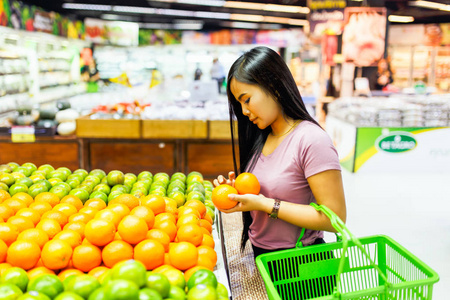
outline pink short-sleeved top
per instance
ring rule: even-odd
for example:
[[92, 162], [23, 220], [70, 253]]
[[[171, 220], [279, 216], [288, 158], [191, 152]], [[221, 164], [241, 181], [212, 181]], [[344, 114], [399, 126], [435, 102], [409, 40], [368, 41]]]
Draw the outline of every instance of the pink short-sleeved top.
[[[306, 178], [327, 170], [341, 170], [337, 152], [328, 134], [318, 126], [308, 121], [302, 121], [281, 143], [272, 153], [266, 156], [261, 153], [252, 173], [256, 175], [261, 185], [260, 193], [269, 198], [276, 198], [284, 201], [307, 205], [316, 201]], [[271, 249], [293, 248], [299, 238], [302, 228], [279, 219], [270, 219], [267, 213], [260, 211], [250, 211], [253, 219], [249, 229], [249, 239], [254, 246], [266, 249]], [[302, 239], [303, 245], [308, 245], [318, 238], [323, 237], [323, 232], [307, 229]]]

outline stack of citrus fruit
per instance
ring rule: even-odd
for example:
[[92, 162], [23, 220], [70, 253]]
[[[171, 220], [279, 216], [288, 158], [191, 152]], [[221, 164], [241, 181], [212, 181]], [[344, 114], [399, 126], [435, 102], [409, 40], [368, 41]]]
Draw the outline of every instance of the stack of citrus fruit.
[[52, 274], [43, 274], [31, 277], [22, 268], [12, 267], [4, 271], [0, 278], [0, 299], [16, 299], [21, 300], [35, 299], [46, 300], [50, 299], [63, 300], [80, 300], [84, 299], [105, 300], [129, 300], [152, 299], [165, 299], [180, 300], [189, 299], [193, 300], [216, 299], [221, 300], [228, 299], [228, 291], [224, 285], [218, 282], [214, 273], [208, 270], [198, 270], [186, 281], [180, 271], [173, 269], [158, 272], [154, 271], [147, 271], [142, 263], [134, 260], [126, 260], [117, 264], [111, 269], [105, 271], [88, 274], [64, 271], [58, 275]]
[[142, 172], [136, 175], [115, 170], [108, 173], [98, 169], [88, 172], [82, 169], [72, 172], [64, 166], [56, 169], [49, 165], [36, 166], [31, 163], [22, 164], [10, 163], [0, 166], [0, 273], [11, 267], [19, 267], [26, 271], [30, 278], [43, 273], [56, 275], [90, 273], [99, 274], [125, 260], [133, 259], [143, 264], [146, 270], [169, 271], [170, 276], [177, 277], [181, 273], [186, 278], [199, 269], [213, 270], [217, 261], [217, 255], [214, 249], [215, 243], [212, 234], [215, 213], [211, 198], [213, 185], [197, 172], [192, 172], [187, 175], [180, 172], [174, 174]]

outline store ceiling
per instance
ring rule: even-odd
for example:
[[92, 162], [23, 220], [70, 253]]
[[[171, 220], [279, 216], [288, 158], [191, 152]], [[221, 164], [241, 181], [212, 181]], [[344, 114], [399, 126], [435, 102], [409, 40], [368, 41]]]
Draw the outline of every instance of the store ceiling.
[[[307, 18], [307, 14], [304, 11], [307, 5], [307, 0], [269, 0], [261, 1], [243, 0], [239, 1], [231, 0], [88, 0], [67, 0], [59, 1], [37, 0], [30, 0], [29, 2], [43, 8], [82, 20], [87, 17], [111, 20], [130, 21], [141, 23], [141, 27], [153, 28], [207, 30], [214, 30], [228, 28], [242, 28], [265, 29], [290, 28], [302, 26]], [[354, 1], [348, 0], [347, 6], [383, 6], [388, 9], [389, 14], [414, 17], [414, 23], [439, 23], [450, 22], [450, 7], [449, 0], [416, 1], [400, 0], [366, 0]], [[298, 12], [287, 12], [268, 10], [262, 10], [273, 4], [277, 5], [268, 8], [282, 8], [297, 9]], [[440, 5], [447, 11], [422, 7], [423, 2], [432, 6]], [[88, 9], [80, 4], [87, 4], [94, 5]], [[251, 7], [252, 3], [266, 6]], [[265, 20], [256, 20], [258, 17], [264, 16]]]

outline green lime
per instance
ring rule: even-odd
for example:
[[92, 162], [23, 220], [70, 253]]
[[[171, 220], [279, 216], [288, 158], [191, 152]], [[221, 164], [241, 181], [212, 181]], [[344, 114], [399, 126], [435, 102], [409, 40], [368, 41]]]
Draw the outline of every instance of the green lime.
[[191, 191], [191, 192], [187, 194], [186, 201], [193, 200], [198, 200], [202, 202], [203, 204], [205, 201], [205, 197], [201, 192], [197, 191]]
[[147, 274], [146, 285], [147, 287], [156, 290], [164, 299], [168, 296], [170, 289], [170, 283], [166, 276], [160, 273], [157, 273], [149, 271]]
[[30, 187], [33, 183], [33, 182], [30, 178], [26, 177], [24, 177], [22, 178], [16, 179], [15, 182], [17, 184], [24, 184], [28, 187]]
[[117, 184], [123, 184], [125, 178], [123, 172], [116, 170], [112, 170], [114, 171], [110, 171], [106, 177], [107, 178], [107, 182], [109, 186], [113, 186]]
[[149, 191], [149, 194], [156, 195], [158, 195], [164, 197], [166, 196], [166, 193], [164, 191], [156, 190], [152, 190], [154, 191]]
[[184, 300], [186, 299], [186, 295], [185, 290], [179, 287], [180, 286], [175, 286], [171, 285], [169, 293], [168, 298], [175, 300]]
[[218, 296], [222, 296], [227, 298], [228, 300], [229, 298], [229, 293], [227, 288], [221, 283], [219, 281], [216, 289], [216, 293], [217, 291]]
[[[72, 188], [71, 185], [70, 185], [66, 182], [58, 182], [54, 184], [53, 187], [57, 187], [60, 186], [64, 188], [67, 192], [68, 193], [70, 192]], [[50, 183], [50, 180], [49, 181]]]
[[80, 189], [84, 190], [90, 194], [92, 192], [93, 188], [94, 187], [90, 184], [85, 182], [83, 183], [82, 183], [76, 187], [76, 189]]
[[86, 299], [77, 294], [73, 292], [67, 291], [58, 295], [54, 300], [83, 300]]
[[5, 184], [6, 183], [0, 182], [0, 190], [2, 190], [9, 191], [9, 187]]
[[92, 293], [98, 288], [100, 288], [100, 284], [98, 280], [94, 277], [86, 274], [84, 275], [79, 275], [67, 283], [65, 290], [70, 291], [79, 295], [85, 299], [87, 299], [91, 293]]
[[211, 200], [212, 198], [212, 191], [210, 191], [206, 190], [205, 193], [205, 200]]
[[98, 177], [100, 180], [107, 176], [107, 173], [100, 169], [96, 169], [92, 170], [89, 174], [90, 175]]
[[72, 189], [69, 193], [69, 195], [73, 195], [79, 198], [83, 203], [90, 198], [89, 197], [89, 192], [86, 191], [86, 190], [79, 188], [74, 188], [76, 189]]
[[13, 185], [14, 184], [16, 179], [15, 179], [13, 175], [9, 173], [3, 173], [1, 174], [0, 175], [0, 182], [2, 182], [9, 186]]
[[65, 172], [57, 170], [53, 171], [52, 171], [47, 175], [47, 179], [52, 178], [58, 178], [62, 180], [62, 181], [66, 181], [67, 180], [67, 176]]
[[22, 173], [24, 175], [28, 177], [30, 176], [32, 172], [30, 172], [30, 170], [24, 167], [18, 167], [18, 168], [13, 171], [15, 172]]
[[84, 181], [90, 181], [94, 182], [94, 186], [98, 184], [100, 184], [101, 180], [102, 179], [98, 177], [93, 175], [89, 175], [85, 177]]
[[34, 174], [29, 177], [33, 182], [33, 183], [37, 183], [38, 181], [46, 179], [46, 177], [44, 175], [40, 174]]
[[137, 176], [135, 174], [131, 173], [127, 173], [123, 176], [125, 177], [124, 182], [125, 186], [126, 185], [132, 186], [136, 181], [137, 183]]
[[153, 176], [151, 172], [147, 171], [142, 171], [142, 172], [138, 174], [137, 178], [139, 181], [142, 177], [143, 178], [153, 179]]
[[167, 189], [167, 193], [169, 194], [176, 191], [181, 192], [184, 194], [185, 194], [185, 188], [181, 187], [183, 186], [175, 185], [169, 185]]
[[53, 186], [57, 183], [63, 182], [61, 179], [57, 178], [49, 178], [48, 180], [52, 185]]
[[38, 277], [33, 278], [28, 284], [27, 291], [36, 291], [42, 293], [46, 295], [52, 299], [56, 297], [59, 294], [63, 292], [64, 288], [63, 284], [59, 278], [55, 275], [51, 274], [45, 274]]
[[96, 185], [93, 190], [93, 191], [97, 191], [102, 192], [107, 195], [111, 192], [111, 188], [106, 184], [101, 183], [97, 185]]
[[133, 260], [128, 260], [117, 263], [111, 270], [111, 280], [121, 279], [128, 280], [133, 282], [138, 285], [139, 288], [144, 286], [146, 283], [146, 274], [147, 272], [145, 266], [141, 262]]
[[90, 194], [89, 199], [96, 198], [101, 199], [107, 203], [108, 201], [108, 196], [104, 193], [99, 191], [95, 191]]
[[200, 284], [204, 284], [210, 286], [212, 286], [214, 289], [217, 288], [218, 283], [217, 279], [215, 275], [212, 271], [205, 269], [201, 269], [192, 274], [187, 283], [188, 290], [189, 290], [196, 286]]
[[8, 173], [12, 173], [13, 170], [12, 169], [9, 165], [5, 164], [1, 164], [3, 165], [0, 165], [0, 172]]
[[143, 195], [147, 195], [148, 194], [148, 190], [143, 187], [136, 187], [138, 188], [133, 188], [130, 190], [130, 194], [136, 194], [134, 193], [139, 192]]
[[111, 189], [111, 193], [118, 191], [122, 192], [123, 193], [127, 193], [127, 187], [125, 185], [121, 184], [116, 184], [118, 185], [114, 185]]
[[83, 176], [83, 181], [84, 179], [89, 173], [84, 169], [79, 169], [75, 170], [72, 174], [79, 174]]
[[139, 300], [163, 300], [162, 296], [155, 290], [153, 289], [148, 288], [144, 288], [139, 291]]
[[162, 186], [152, 186], [149, 191], [149, 193], [157, 192], [160, 193], [164, 193], [162, 194], [166, 195], [166, 189]]
[[139, 181], [137, 182], [132, 185], [132, 189], [139, 188], [139, 189], [142, 188], [146, 190], [148, 192], [149, 189], [151, 185], [151, 183], [146, 181]]
[[14, 162], [10, 162], [6, 164], [9, 166], [10, 166], [13, 172], [20, 166], [18, 163]]
[[41, 170], [37, 170], [33, 172], [30, 177], [32, 176], [39, 175], [37, 176], [42, 176], [44, 180], [47, 177], [47, 173], [45, 171]]
[[180, 172], [175, 172], [177, 173], [173, 173], [170, 179], [171, 182], [175, 180], [175, 179], [179, 179], [180, 181], [184, 182], [186, 181], [186, 177], [187, 177], [184, 173]]
[[217, 300], [217, 294], [215, 288], [211, 286], [203, 284], [199, 284], [190, 289], [187, 295], [187, 300], [200, 300], [198, 299], [207, 300]]
[[24, 293], [25, 291], [29, 281], [28, 276], [26, 271], [21, 268], [16, 267], [12, 267], [4, 271], [1, 277], [1, 282], [4, 283], [10, 283], [15, 285], [20, 288]]
[[37, 184], [41, 184], [46, 186], [48, 190], [52, 188], [53, 187], [51, 183], [47, 180], [45, 179], [41, 179], [43, 180], [39, 180], [35, 183]]
[[40, 166], [39, 166], [37, 170], [44, 171], [47, 175], [47, 173], [51, 173], [50, 172], [55, 170], [54, 167], [49, 164], [44, 164]]
[[35, 164], [28, 162], [23, 164], [22, 163], [22, 167], [27, 168], [32, 173], [37, 170], [37, 168]]
[[210, 216], [214, 223], [215, 219], [215, 208], [212, 208], [208, 206], [206, 206], [206, 213], [210, 215]]
[[55, 170], [58, 171], [63, 172], [66, 176], [66, 178], [70, 175], [72, 174], [71, 170], [66, 167], [60, 167]]
[[69, 175], [66, 180], [66, 181], [70, 180], [75, 179], [81, 182], [84, 180], [84, 176], [82, 174], [78, 174], [74, 173], [70, 175]]
[[177, 286], [183, 289], [186, 287], [186, 281], [183, 272], [179, 270], [175, 269], [169, 269], [161, 273], [166, 276], [172, 286]]
[[49, 191], [50, 192], [57, 195], [60, 199], [61, 199], [68, 194], [67, 190], [64, 187], [60, 186], [54, 186], [56, 187], [52, 187]]
[[178, 207], [183, 206], [186, 201], [185, 194], [179, 191], [174, 191], [169, 194], [168, 197], [176, 201]]
[[193, 191], [196, 191], [202, 193], [204, 196], [205, 192], [205, 189], [203, 185], [201, 183], [197, 182], [194, 182], [190, 184], [189, 183], [186, 192], [188, 194]]
[[18, 183], [15, 183], [9, 187], [9, 192], [11, 196], [12, 196], [20, 192], [23, 192], [28, 193], [29, 188], [28, 187], [27, 185]]
[[30, 186], [28, 190], [28, 194], [34, 198], [39, 194], [44, 192], [48, 192], [48, 188], [44, 185], [37, 183], [36, 183], [31, 186]]
[[71, 180], [67, 180], [66, 182], [70, 187], [70, 189], [73, 189], [78, 187], [81, 183], [78, 179], [69, 179]]
[[132, 281], [127, 280], [123, 279], [113, 279], [105, 286], [106, 298], [110, 300], [139, 300], [139, 288], [137, 284]]
[[91, 293], [88, 299], [89, 300], [109, 300], [106, 297], [106, 292], [104, 287], [102, 287], [95, 290], [95, 291]]
[[40, 293], [36, 291], [30, 291], [17, 298], [17, 300], [50, 300], [50, 298], [46, 295], [42, 293]]
[[5, 300], [15, 300], [19, 298], [23, 293], [20, 288], [13, 284], [9, 283], [2, 283], [4, 284], [0, 284], [0, 299]]

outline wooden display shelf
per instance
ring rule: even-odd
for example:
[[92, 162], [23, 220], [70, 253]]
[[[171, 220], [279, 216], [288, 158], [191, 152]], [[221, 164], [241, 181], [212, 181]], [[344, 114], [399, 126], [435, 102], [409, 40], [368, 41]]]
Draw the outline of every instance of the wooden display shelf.
[[33, 143], [12, 143], [10, 137], [0, 137], [0, 164], [4, 163], [13, 162], [20, 164], [27, 162], [31, 162], [38, 166], [45, 164], [51, 164], [54, 168], [63, 167], [67, 167], [72, 170], [80, 168], [81, 154], [81, 141], [75, 136], [66, 137], [57, 136], [53, 137], [36, 137], [36, 141]]
[[77, 136], [83, 138], [141, 138], [141, 120], [137, 119], [91, 119], [90, 116], [84, 116], [77, 119], [76, 122], [77, 127], [76, 132]]
[[[209, 139], [226, 139], [231, 140], [231, 136], [230, 123], [229, 121], [215, 120], [217, 121], [209, 121], [208, 124], [208, 130], [209, 134], [208, 135]], [[234, 127], [235, 130], [234, 135], [236, 139], [238, 135], [237, 130], [237, 122], [235, 122]]]
[[203, 139], [207, 138], [207, 121], [197, 120], [142, 120], [142, 138], [151, 139]]

